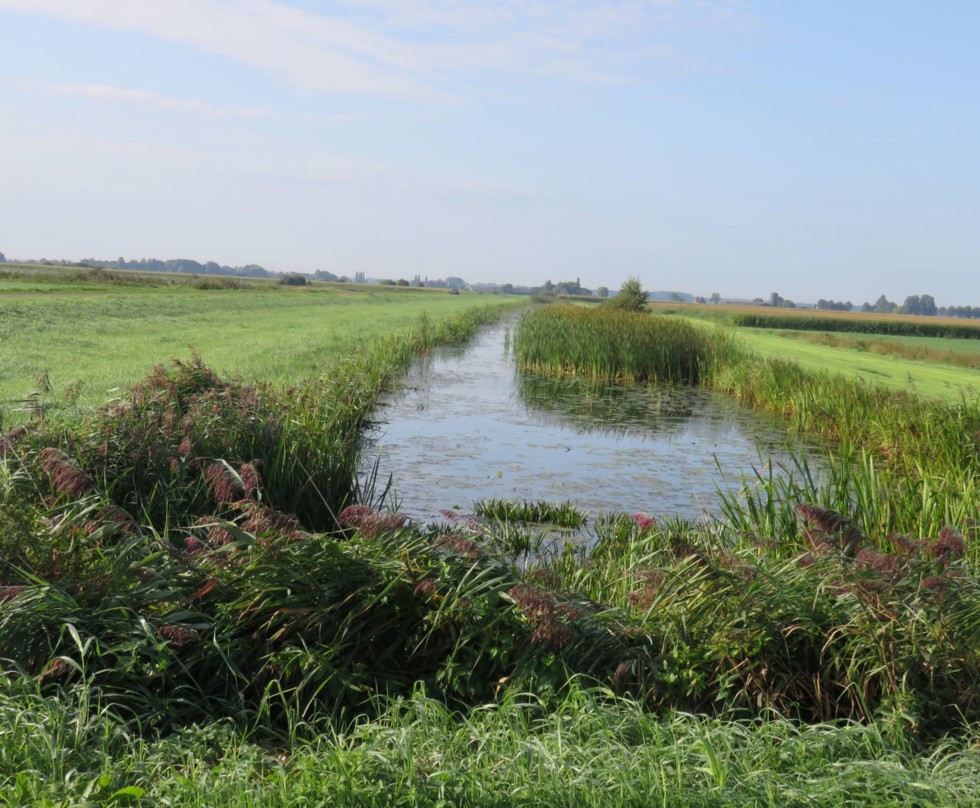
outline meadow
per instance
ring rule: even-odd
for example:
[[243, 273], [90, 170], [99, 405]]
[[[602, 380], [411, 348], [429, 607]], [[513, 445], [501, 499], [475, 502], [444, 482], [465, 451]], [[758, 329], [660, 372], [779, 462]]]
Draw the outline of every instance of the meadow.
[[0, 408], [37, 394], [46, 409], [75, 411], [104, 403], [116, 389], [145, 377], [157, 363], [195, 355], [219, 373], [283, 385], [317, 376], [331, 358], [341, 356], [381, 335], [407, 329], [422, 316], [441, 318], [475, 305], [473, 299], [439, 290], [321, 283], [306, 287], [281, 286], [271, 282], [242, 279], [243, 289], [227, 289], [222, 284], [230, 279], [159, 278], [154, 274], [116, 272], [126, 283], [72, 281], [47, 274], [0, 280], [0, 340], [5, 348], [0, 359]]
[[[440, 343], [463, 341], [512, 301], [405, 290], [376, 297], [338, 287], [306, 289], [172, 290], [3, 301], [38, 307], [19, 318], [50, 322], [46, 371], [57, 379], [76, 349], [58, 354], [58, 323], [66, 341], [83, 318], [101, 335], [121, 310], [144, 312], [148, 334], [202, 328], [215, 340], [199, 353], [149, 370], [163, 345], [143, 341], [139, 357], [105, 348], [111, 372], [138, 374], [100, 407], [55, 408], [37, 408], [0, 438], [0, 803], [16, 805], [99, 804], [604, 805], [975, 804], [980, 709], [980, 605], [977, 478], [980, 406], [891, 391], [755, 353], [731, 331], [657, 316], [549, 305], [526, 314], [514, 337], [517, 356], [535, 369], [591, 377], [707, 384], [783, 417], [788, 428], [821, 437], [831, 454], [829, 478], [817, 479], [803, 458], [789, 479], [762, 468], [724, 502], [724, 517], [710, 523], [659, 519], [656, 513], [610, 514], [585, 522], [571, 504], [481, 502], [484, 520], [448, 515], [442, 524], [414, 525], [384, 507], [384, 482], [356, 476], [360, 434], [380, 396], [393, 389], [412, 358]], [[254, 349], [269, 360], [232, 373], [241, 332], [210, 327], [211, 312], [218, 321], [234, 323], [246, 313], [294, 337]], [[582, 531], [587, 541], [543, 540], [540, 521]], [[319, 318], [318, 339], [336, 346], [313, 359], [304, 350]]]

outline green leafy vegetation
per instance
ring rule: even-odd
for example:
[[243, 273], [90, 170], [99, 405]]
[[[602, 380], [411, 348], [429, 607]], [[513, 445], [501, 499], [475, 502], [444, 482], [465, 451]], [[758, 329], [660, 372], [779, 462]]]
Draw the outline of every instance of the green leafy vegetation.
[[736, 350], [734, 342], [721, 332], [709, 332], [681, 319], [657, 316], [603, 306], [595, 309], [557, 303], [525, 314], [520, 321], [515, 337], [515, 354], [522, 367], [531, 370], [613, 380], [697, 383], [714, 364], [723, 360]]
[[578, 528], [585, 524], [587, 517], [570, 502], [555, 504], [546, 502], [514, 501], [495, 499], [481, 499], [474, 504], [474, 511], [477, 516], [509, 522], [544, 523], [563, 527]]
[[642, 287], [640, 280], [635, 277], [630, 277], [623, 284], [617, 295], [604, 301], [603, 305], [609, 308], [619, 309], [624, 311], [641, 312], [647, 307], [648, 294]]
[[[980, 703], [980, 605], [978, 495], [980, 404], [929, 401], [752, 355], [726, 330], [650, 314], [556, 304], [524, 315], [515, 337], [517, 357], [529, 367], [582, 377], [706, 383], [785, 418], [788, 428], [821, 438], [832, 453], [827, 472], [813, 473], [804, 459], [783, 475], [766, 466], [747, 476], [714, 522], [665, 521], [646, 514], [606, 514], [586, 522], [572, 504], [478, 501], [484, 519], [448, 518], [447, 524], [415, 525], [379, 504], [372, 482], [356, 478], [360, 433], [372, 409], [416, 355], [439, 343], [463, 341], [500, 308], [470, 308], [446, 319], [419, 312], [400, 330], [397, 296], [428, 302], [428, 292], [412, 289], [392, 294], [387, 334], [365, 326], [304, 376], [293, 363], [291, 384], [222, 373], [197, 356], [156, 369], [100, 407], [70, 419], [46, 417], [43, 407], [0, 437], [0, 797], [14, 804], [298, 804], [652, 804], [969, 804], [980, 767], [976, 753]], [[345, 307], [287, 303], [317, 292], [272, 287], [271, 291], [231, 290], [219, 320], [271, 305], [273, 318], [337, 315]], [[178, 318], [227, 293], [189, 290], [133, 302], [131, 311], [171, 307]], [[83, 311], [107, 326], [112, 315], [57, 298], [31, 304], [36, 318]], [[530, 535], [526, 525], [548, 522], [568, 528], [561, 536]], [[41, 400], [50, 394], [54, 372], [33, 378]], [[376, 317], [381, 300], [360, 297], [361, 317]]]

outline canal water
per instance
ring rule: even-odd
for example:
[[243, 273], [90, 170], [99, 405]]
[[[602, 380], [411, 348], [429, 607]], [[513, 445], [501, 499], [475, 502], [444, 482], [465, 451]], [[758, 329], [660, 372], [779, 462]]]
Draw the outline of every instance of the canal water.
[[511, 354], [510, 337], [516, 321], [510, 320], [483, 328], [468, 345], [440, 348], [415, 362], [401, 388], [374, 415], [378, 425], [369, 432], [362, 459], [362, 475], [377, 465], [379, 481], [391, 477], [394, 502], [400, 512], [421, 522], [444, 520], [446, 510], [467, 515], [477, 500], [493, 498], [572, 503], [594, 515], [611, 511], [700, 518], [718, 512], [717, 490], [742, 486], [741, 473], [771, 463], [788, 465], [789, 437], [776, 421], [741, 407], [725, 395], [696, 388], [672, 386], [621, 386], [604, 388], [589, 383], [518, 373]]

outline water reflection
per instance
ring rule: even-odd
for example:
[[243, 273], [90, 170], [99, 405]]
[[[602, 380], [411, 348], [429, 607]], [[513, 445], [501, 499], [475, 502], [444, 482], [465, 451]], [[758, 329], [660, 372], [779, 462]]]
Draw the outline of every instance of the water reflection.
[[482, 331], [468, 347], [440, 349], [413, 366], [402, 389], [378, 413], [379, 428], [370, 436], [364, 452], [365, 469], [377, 461], [383, 478], [392, 475], [399, 508], [414, 519], [438, 520], [443, 509], [471, 510], [476, 499], [489, 498], [571, 501], [594, 514], [607, 511], [647, 512], [695, 518], [716, 509], [716, 488], [739, 485], [739, 470], [786, 458], [787, 435], [778, 423], [742, 408], [725, 396], [696, 388], [663, 386], [602, 386], [578, 379], [561, 379], [517, 373], [508, 352], [507, 324], [499, 324]]
[[530, 419], [543, 424], [574, 427], [578, 434], [597, 434], [642, 438], [657, 434], [667, 435], [683, 429], [685, 420], [696, 415], [696, 390], [666, 386], [623, 386], [576, 378], [558, 378], [518, 372], [515, 379], [516, 396]]

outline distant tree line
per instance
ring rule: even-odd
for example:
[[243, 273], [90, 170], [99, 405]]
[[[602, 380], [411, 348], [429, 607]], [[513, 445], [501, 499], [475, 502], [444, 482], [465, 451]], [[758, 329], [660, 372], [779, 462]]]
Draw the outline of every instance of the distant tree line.
[[816, 309], [820, 310], [841, 311], [850, 311], [854, 308], [851, 301], [841, 302], [830, 300], [821, 299], [816, 302]]
[[980, 319], [980, 307], [960, 306], [953, 306], [949, 307], [940, 307], [939, 314], [941, 316], [976, 319]]
[[783, 308], [795, 308], [795, 303], [791, 300], [785, 299], [776, 292], [771, 292], [768, 305], [772, 307]]
[[[579, 278], [574, 281], [561, 281], [555, 284], [549, 279], [542, 286], [533, 288], [531, 293], [536, 294], [552, 296], [564, 295], [575, 296], [593, 296], [593, 291], [581, 286]], [[606, 289], [606, 295], [608, 295], [608, 289]]]
[[909, 295], [901, 306], [881, 295], [874, 304], [865, 302], [860, 309], [865, 312], [883, 313], [887, 314], [894, 313], [923, 316], [944, 316], [960, 318], [980, 319], [980, 307], [962, 306], [938, 307], [932, 294]]
[[149, 272], [167, 272], [185, 274], [199, 274], [252, 277], [280, 277], [281, 273], [274, 273], [255, 263], [237, 267], [221, 265], [213, 261], [203, 263], [190, 259], [172, 259], [164, 260], [149, 258], [129, 260], [120, 257], [114, 260], [87, 258], [78, 261], [41, 259], [37, 260], [23, 260], [23, 264], [36, 264], [48, 266], [78, 267], [112, 269], [125, 269]]

